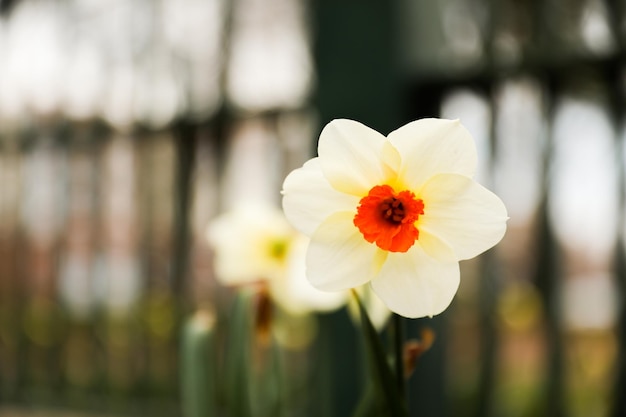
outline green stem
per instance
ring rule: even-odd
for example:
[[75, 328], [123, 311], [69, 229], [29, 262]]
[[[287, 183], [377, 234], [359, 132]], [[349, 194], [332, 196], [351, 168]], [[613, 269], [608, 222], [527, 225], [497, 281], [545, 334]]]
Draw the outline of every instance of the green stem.
[[[406, 400], [404, 394], [398, 389], [396, 375], [390, 366], [388, 354], [381, 340], [377, 331], [372, 324], [362, 303], [357, 293], [353, 289], [352, 293], [358, 305], [361, 318], [361, 325], [363, 332], [367, 359], [371, 377], [369, 387], [356, 410], [355, 416], [362, 417], [382, 416], [389, 417], [408, 417], [408, 412]], [[402, 382], [402, 390], [404, 387], [404, 382]]]

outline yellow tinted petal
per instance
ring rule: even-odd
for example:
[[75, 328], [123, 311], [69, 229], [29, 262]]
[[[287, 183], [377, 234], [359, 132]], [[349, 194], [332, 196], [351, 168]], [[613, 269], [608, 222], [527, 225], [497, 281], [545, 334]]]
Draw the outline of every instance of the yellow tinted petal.
[[400, 157], [397, 151], [382, 134], [356, 121], [344, 119], [336, 119], [325, 126], [320, 135], [318, 146], [318, 152], [322, 171], [330, 184], [339, 191], [363, 197], [375, 185], [383, 183], [395, 175], [400, 163]]
[[402, 179], [408, 187], [415, 190], [433, 175], [439, 173], [459, 173], [470, 177], [474, 175], [477, 164], [477, 155], [474, 141], [470, 134], [461, 124], [458, 120], [434, 119], [421, 119], [410, 123], [390, 133], [388, 137], [390, 141], [402, 156], [402, 166], [400, 170]]
[[419, 231], [419, 237], [417, 244], [421, 246], [425, 253], [430, 256], [439, 261], [448, 262], [458, 261], [457, 255], [453, 249], [448, 243], [438, 236], [431, 233], [427, 230], [421, 229]]
[[310, 282], [317, 288], [327, 291], [338, 291], [357, 287], [371, 280], [380, 269], [385, 259], [387, 252], [380, 250], [377, 246], [366, 241], [352, 222], [353, 214], [348, 212], [341, 212], [332, 215], [324, 221], [311, 238], [306, 258], [307, 276]]
[[405, 317], [414, 318], [433, 316], [442, 312], [448, 307], [457, 291], [460, 280], [460, 274], [458, 262], [440, 262], [429, 256], [418, 246], [405, 253], [390, 253], [379, 274], [372, 281], [372, 288], [390, 310]]
[[313, 158], [307, 162], [300, 168], [293, 171], [288, 175], [283, 184], [283, 209], [287, 218], [292, 225], [310, 237], [320, 224], [331, 214], [338, 211], [355, 210], [358, 205], [359, 198], [351, 195], [342, 193], [332, 188], [322, 173], [319, 164], [319, 158]]
[[506, 230], [507, 211], [502, 201], [496, 195], [468, 177], [454, 174], [441, 174], [433, 177], [424, 185], [420, 196], [425, 203], [424, 214], [419, 220], [419, 229], [436, 236], [449, 244], [454, 250], [459, 260], [472, 258], [489, 249], [501, 240]]

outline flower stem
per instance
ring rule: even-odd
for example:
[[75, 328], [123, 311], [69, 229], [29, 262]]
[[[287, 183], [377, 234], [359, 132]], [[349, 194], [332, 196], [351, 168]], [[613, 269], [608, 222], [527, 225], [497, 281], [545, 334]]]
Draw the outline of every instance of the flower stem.
[[394, 344], [393, 342], [395, 361], [395, 371], [399, 394], [403, 401], [406, 401], [406, 385], [404, 367], [404, 336], [405, 338], [404, 323], [402, 317], [394, 313], [392, 322], [393, 326], [393, 336]]
[[398, 388], [394, 379], [396, 375], [389, 362], [388, 352], [382, 342], [377, 331], [372, 324], [362, 303], [357, 293], [353, 289], [352, 293], [359, 308], [369, 369], [371, 374], [371, 391], [366, 393], [358, 407], [355, 416], [363, 417], [369, 416], [408, 417], [408, 411], [405, 397]]

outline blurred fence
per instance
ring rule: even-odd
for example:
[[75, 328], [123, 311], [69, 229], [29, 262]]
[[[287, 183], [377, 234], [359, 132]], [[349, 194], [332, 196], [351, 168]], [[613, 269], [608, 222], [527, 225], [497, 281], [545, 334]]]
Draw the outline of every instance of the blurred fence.
[[285, 161], [299, 164], [310, 149], [311, 125], [307, 101], [312, 76], [304, 5], [288, 1], [85, 1], [53, 2], [30, 0], [3, 3], [0, 31], [0, 415], [14, 415], [19, 410], [72, 410], [120, 415], [180, 416], [178, 354], [181, 321], [197, 306], [220, 303], [220, 289], [215, 287], [205, 236], [206, 224], [219, 210], [226, 209], [243, 197], [279, 202], [278, 185], [286, 173]]
[[[296, 113], [278, 116], [261, 116], [252, 120], [228, 121], [230, 144], [223, 154], [235, 159], [220, 176], [216, 156], [215, 121], [201, 125], [175, 124], [170, 130], [121, 134], [97, 123], [57, 125], [22, 140], [6, 136], [0, 159], [2, 190], [0, 317], [0, 403], [30, 406], [116, 412], [125, 415], [178, 415], [178, 350], [181, 321], [197, 306], [219, 303], [211, 269], [211, 256], [205, 242], [205, 227], [217, 210], [219, 203], [238, 198], [228, 188], [219, 190], [217, 178], [241, 192], [270, 193], [264, 176], [273, 169], [269, 158], [254, 163], [260, 152], [272, 153], [281, 147], [276, 130], [289, 130], [290, 119], [299, 117]], [[260, 190], [258, 182], [229, 171], [244, 163], [247, 176], [255, 169], [263, 170]]]
[[[422, 325], [437, 331], [436, 346], [423, 357], [409, 386], [411, 403], [419, 416], [620, 416], [626, 414], [626, 364], [624, 174], [624, 39], [625, 5], [618, 1], [421, 1], [367, 2], [322, 0], [308, 4], [290, 0], [184, 1], [72, 1], [60, 3], [25, 0], [8, 5], [0, 22], [0, 336], [0, 404], [128, 415], [178, 415], [178, 340], [181, 321], [195, 306], [223, 303], [224, 291], [214, 283], [203, 230], [212, 216], [245, 198], [278, 202], [282, 177], [310, 155], [319, 126], [336, 117], [355, 118], [385, 133], [415, 118], [434, 116], [460, 118], [476, 138], [482, 164], [478, 176], [506, 202], [511, 218], [504, 242], [480, 259], [464, 263], [462, 285], [450, 310], [433, 319], [406, 321], [409, 334], [417, 334]], [[360, 383], [357, 372], [337, 376], [335, 399], [341, 417], [353, 405]], [[351, 334], [333, 321], [337, 360], [353, 360]]]

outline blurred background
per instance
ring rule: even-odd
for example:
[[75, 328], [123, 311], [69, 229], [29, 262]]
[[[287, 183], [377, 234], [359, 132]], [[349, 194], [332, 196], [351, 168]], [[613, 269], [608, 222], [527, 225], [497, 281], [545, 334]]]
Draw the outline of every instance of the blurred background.
[[[182, 321], [198, 307], [219, 305], [225, 291], [215, 281], [204, 229], [213, 217], [246, 199], [279, 203], [283, 177], [315, 153], [315, 141], [323, 125], [335, 118], [354, 118], [385, 134], [411, 120], [432, 116], [461, 119], [477, 140], [481, 163], [479, 180], [503, 198], [511, 216], [508, 233], [500, 245], [474, 261], [464, 262], [460, 291], [448, 311], [432, 319], [406, 320], [408, 334], [417, 335], [425, 325], [436, 330], [436, 344], [421, 359], [409, 384], [409, 397], [416, 416], [484, 417], [497, 416], [593, 417], [626, 415], [626, 340], [625, 163], [626, 2], [618, 0], [56, 0], [0, 0], [0, 416], [181, 416], [178, 354]], [[332, 336], [337, 375], [329, 389], [332, 409], [293, 415], [348, 416], [362, 387], [356, 355], [361, 339], [343, 310], [320, 318], [321, 324]]]

